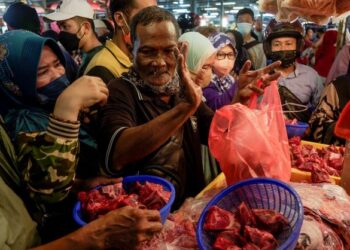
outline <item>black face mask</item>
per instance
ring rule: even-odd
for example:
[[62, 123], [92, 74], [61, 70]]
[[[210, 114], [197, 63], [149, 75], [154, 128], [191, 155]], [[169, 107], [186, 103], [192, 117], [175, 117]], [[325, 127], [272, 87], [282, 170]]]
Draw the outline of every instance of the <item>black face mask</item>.
[[64, 31], [62, 31], [59, 33], [58, 40], [64, 47], [68, 52], [71, 52], [76, 50], [79, 48], [79, 44], [80, 40], [77, 36], [78, 35], [74, 34]]
[[287, 68], [294, 64], [295, 61], [297, 56], [297, 51], [295, 50], [290, 50], [286, 51], [279, 51], [271, 52], [271, 54], [270, 59], [274, 62], [279, 60], [282, 62], [281, 67], [286, 68]]

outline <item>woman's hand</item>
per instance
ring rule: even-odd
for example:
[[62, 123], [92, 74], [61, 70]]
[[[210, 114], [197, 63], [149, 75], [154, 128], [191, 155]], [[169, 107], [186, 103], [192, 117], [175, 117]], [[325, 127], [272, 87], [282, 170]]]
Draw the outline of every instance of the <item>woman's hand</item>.
[[109, 92], [107, 87], [101, 79], [97, 77], [88, 76], [84, 76], [79, 78], [66, 88], [58, 98], [56, 102], [53, 114], [56, 117], [63, 120], [76, 121], [78, 117], [80, 110], [86, 109], [96, 104], [101, 105], [106, 104]]

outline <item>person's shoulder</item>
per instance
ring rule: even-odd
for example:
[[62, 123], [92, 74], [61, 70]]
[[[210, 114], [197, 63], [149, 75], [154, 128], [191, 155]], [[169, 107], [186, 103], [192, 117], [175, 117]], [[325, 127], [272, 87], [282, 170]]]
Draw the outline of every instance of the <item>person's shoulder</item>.
[[109, 90], [120, 89], [130, 89], [130, 85], [123, 77], [122, 75], [121, 77], [113, 79], [113, 80], [109, 82], [108, 86]]
[[109, 55], [109, 51], [104, 47], [98, 52], [97, 52], [91, 60], [91, 62], [99, 63], [104, 61], [106, 58], [107, 57], [111, 56]]
[[108, 86], [109, 92], [110, 90], [110, 95], [114, 93], [118, 93], [121, 95], [127, 96], [128, 95], [134, 95], [135, 91], [135, 86], [123, 78], [123, 74], [122, 76], [113, 80], [109, 82]]
[[318, 74], [316, 70], [311, 67], [310, 66], [298, 63], [296, 63], [297, 65], [297, 67], [300, 73], [306, 73], [315, 77], [318, 77]]

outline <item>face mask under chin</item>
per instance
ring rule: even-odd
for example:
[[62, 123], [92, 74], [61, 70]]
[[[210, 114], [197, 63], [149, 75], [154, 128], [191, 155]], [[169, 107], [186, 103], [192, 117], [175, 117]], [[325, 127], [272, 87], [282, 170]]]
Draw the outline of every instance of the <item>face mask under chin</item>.
[[274, 62], [279, 60], [282, 62], [281, 67], [283, 68], [287, 68], [294, 64], [297, 56], [297, 54], [296, 50], [289, 50], [287, 51], [277, 51], [271, 52], [271, 54], [270, 59]]

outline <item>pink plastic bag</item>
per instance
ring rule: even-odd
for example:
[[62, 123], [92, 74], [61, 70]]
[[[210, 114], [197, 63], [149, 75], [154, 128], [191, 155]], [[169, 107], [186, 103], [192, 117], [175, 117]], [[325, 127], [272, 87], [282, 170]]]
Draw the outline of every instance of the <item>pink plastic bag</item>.
[[240, 104], [228, 105], [216, 111], [211, 126], [209, 136], [209, 148], [214, 157], [218, 160], [220, 166], [226, 177], [227, 184], [230, 185], [238, 181], [254, 177], [267, 177], [276, 178], [285, 181], [289, 181], [291, 176], [291, 166], [287, 134], [279, 95], [276, 82], [273, 82], [266, 90], [260, 101], [256, 98], [253, 98], [249, 108]]

